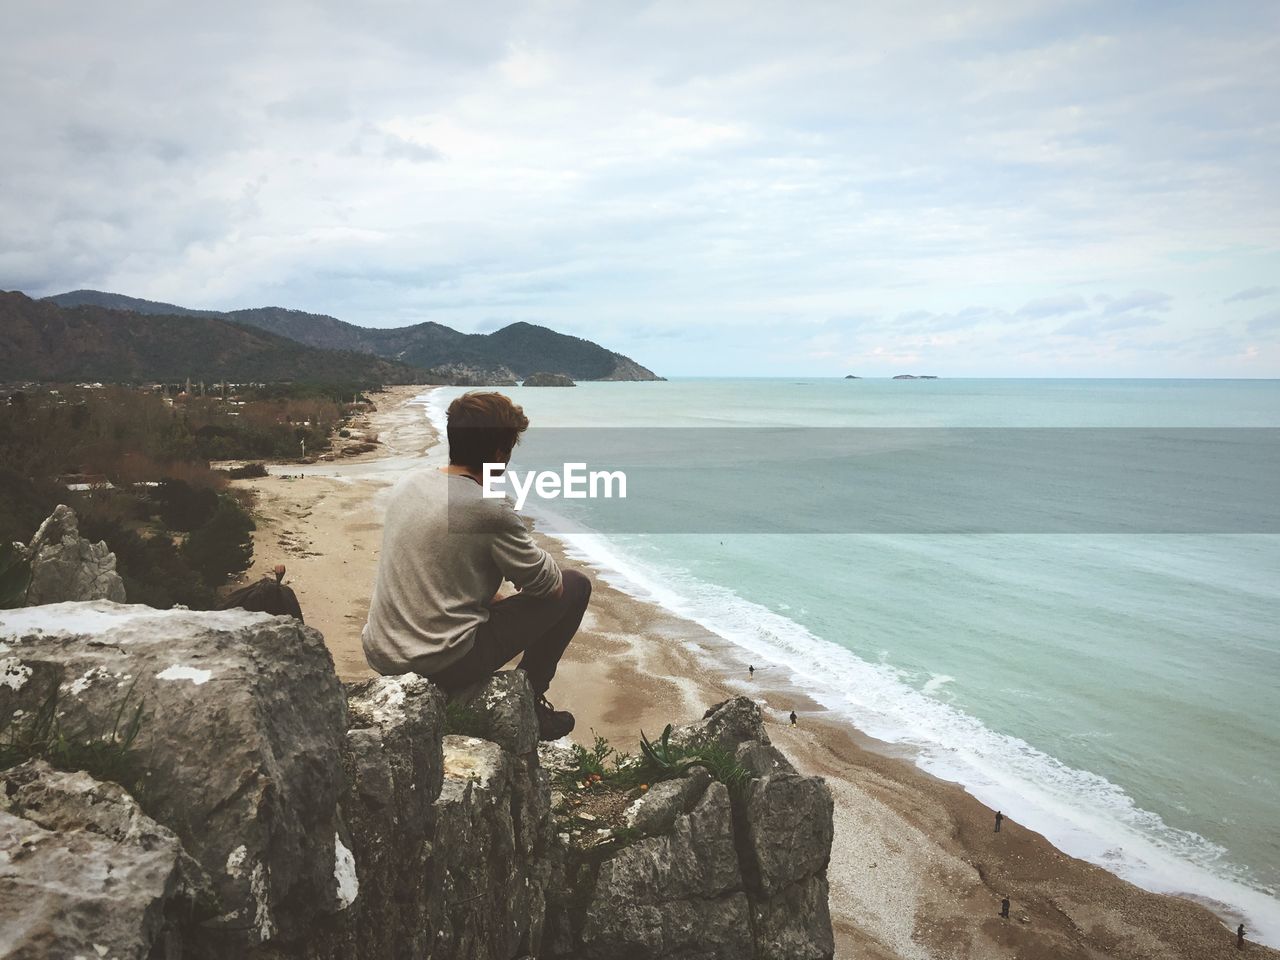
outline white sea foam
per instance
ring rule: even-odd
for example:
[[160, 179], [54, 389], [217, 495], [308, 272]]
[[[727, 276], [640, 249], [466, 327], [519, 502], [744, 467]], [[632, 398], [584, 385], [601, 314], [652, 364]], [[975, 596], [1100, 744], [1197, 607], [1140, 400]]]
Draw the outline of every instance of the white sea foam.
[[955, 681], [954, 677], [943, 674], [935, 674], [923, 686], [921, 692], [927, 694], [933, 694], [937, 692], [944, 686]]

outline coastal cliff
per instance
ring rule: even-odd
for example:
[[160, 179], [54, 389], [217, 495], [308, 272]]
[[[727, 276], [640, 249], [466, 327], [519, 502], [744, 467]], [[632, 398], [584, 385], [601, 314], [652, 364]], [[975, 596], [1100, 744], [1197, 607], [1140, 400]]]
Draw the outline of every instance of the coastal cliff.
[[[320, 633], [289, 618], [239, 611], [195, 613], [94, 600], [25, 608], [0, 614], [0, 719], [11, 765], [0, 772], [0, 943], [6, 956], [333, 958], [701, 957], [824, 958], [833, 954], [825, 872], [831, 849], [832, 800], [822, 779], [800, 776], [770, 744], [757, 707], [745, 698], [727, 701], [672, 736], [689, 749], [715, 747], [732, 755], [743, 774], [725, 785], [701, 767], [684, 768], [639, 794], [623, 827], [606, 830], [583, 848], [539, 752], [532, 692], [520, 671], [500, 674], [451, 703], [430, 682], [414, 675], [377, 678], [343, 688]], [[71, 753], [39, 747], [62, 738], [87, 745]]]

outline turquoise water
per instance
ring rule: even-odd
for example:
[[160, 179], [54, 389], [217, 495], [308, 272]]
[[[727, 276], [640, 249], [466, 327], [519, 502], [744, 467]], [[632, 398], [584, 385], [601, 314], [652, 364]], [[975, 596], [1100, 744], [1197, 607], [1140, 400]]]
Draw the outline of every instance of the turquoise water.
[[[1272, 942], [1280, 941], [1280, 637], [1280, 537], [1253, 535], [662, 535], [566, 536], [574, 552], [600, 566], [619, 586], [700, 622], [738, 644], [742, 661], [801, 686], [817, 700], [874, 736], [918, 748], [920, 765], [965, 787], [1072, 853], [1096, 861], [1152, 889], [1193, 894], [1214, 902]], [[1280, 381], [681, 380], [667, 383], [583, 384], [572, 390], [509, 390], [538, 426], [1280, 427]], [[433, 393], [429, 409], [435, 419], [457, 389]]]

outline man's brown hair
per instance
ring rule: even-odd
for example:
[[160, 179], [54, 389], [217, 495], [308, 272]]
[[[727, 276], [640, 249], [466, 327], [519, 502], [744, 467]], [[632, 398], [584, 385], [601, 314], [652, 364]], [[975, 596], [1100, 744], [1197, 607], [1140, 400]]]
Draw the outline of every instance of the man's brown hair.
[[447, 433], [451, 464], [462, 465], [478, 473], [482, 470], [484, 462], [492, 462], [496, 454], [509, 454], [530, 423], [523, 410], [506, 396], [497, 392], [469, 392], [453, 400], [447, 411]]

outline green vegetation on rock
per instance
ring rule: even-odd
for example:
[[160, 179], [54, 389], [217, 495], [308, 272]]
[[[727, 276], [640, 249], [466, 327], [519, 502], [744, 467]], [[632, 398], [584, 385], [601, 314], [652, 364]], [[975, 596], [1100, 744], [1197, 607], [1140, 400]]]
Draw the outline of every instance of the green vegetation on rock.
[[65, 719], [66, 710], [61, 709], [60, 685], [54, 685], [36, 711], [20, 716], [12, 715], [0, 724], [0, 771], [34, 758], [43, 759], [55, 768], [67, 771], [84, 770], [97, 779], [117, 782], [140, 800], [146, 794], [140, 765], [133, 747], [145, 720], [144, 703], [133, 696], [136, 679], [116, 704], [109, 728], [86, 721], [80, 726], [69, 726]]

